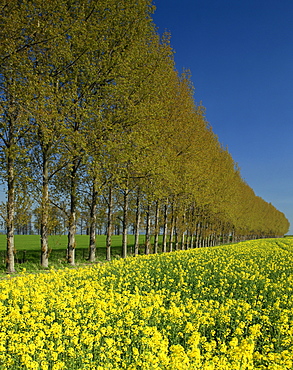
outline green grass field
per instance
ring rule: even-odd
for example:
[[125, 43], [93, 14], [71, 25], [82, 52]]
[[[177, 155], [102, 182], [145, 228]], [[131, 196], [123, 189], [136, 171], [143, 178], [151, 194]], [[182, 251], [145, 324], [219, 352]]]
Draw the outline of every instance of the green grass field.
[[[40, 235], [15, 235], [16, 265], [16, 270], [21, 272], [24, 268], [28, 271], [38, 271], [41, 269], [39, 261], [40, 261]], [[49, 245], [50, 251], [49, 264], [54, 266], [56, 268], [61, 268], [67, 265], [66, 257], [67, 241], [67, 235], [51, 235], [49, 238]], [[87, 263], [89, 240], [89, 235], [76, 235], [76, 265]], [[96, 254], [97, 261], [105, 261], [106, 257], [106, 235], [97, 235], [96, 242], [97, 249]], [[112, 235], [111, 259], [115, 259], [120, 258], [122, 245], [122, 235]], [[5, 274], [6, 266], [6, 235], [0, 235], [0, 275]], [[130, 255], [134, 253], [134, 245], [135, 235], [128, 235], [128, 254]], [[144, 252], [144, 241], [145, 237], [141, 234], [140, 239], [140, 248], [142, 255]]]
[[[22, 251], [37, 250], [40, 246], [40, 235], [15, 235], [15, 246], [16, 250]], [[49, 238], [49, 245], [52, 250], [66, 249], [67, 243], [67, 235], [50, 235]], [[80, 249], [88, 248], [89, 242], [89, 235], [76, 235], [76, 240], [77, 248]], [[112, 247], [121, 247], [122, 241], [122, 235], [112, 235]], [[105, 248], [106, 242], [106, 235], [98, 235], [96, 243], [97, 248]], [[6, 235], [0, 235], [0, 251], [6, 249]], [[128, 245], [133, 247], [134, 241], [134, 235], [128, 235]], [[140, 243], [144, 243], [144, 236], [140, 236]]]

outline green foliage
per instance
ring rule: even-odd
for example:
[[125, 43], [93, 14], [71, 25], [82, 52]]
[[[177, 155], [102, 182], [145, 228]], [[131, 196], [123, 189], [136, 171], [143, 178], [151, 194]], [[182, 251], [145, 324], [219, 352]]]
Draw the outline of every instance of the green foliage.
[[[69, 230], [68, 245], [68, 261], [74, 265], [74, 251], [78, 241], [75, 237], [78, 218], [82, 214], [91, 230], [91, 240], [94, 260], [95, 231], [99, 214], [105, 219], [107, 204], [99, 201], [100, 196], [107, 199], [108, 187], [112, 187], [115, 194], [115, 222], [122, 222], [125, 235], [130, 223], [134, 224], [136, 194], [139, 193], [142, 219], [148, 214], [151, 218], [152, 233], [158, 233], [158, 223], [155, 219], [154, 204], [160, 204], [165, 210], [159, 221], [159, 227], [164, 225], [165, 239], [168, 232], [172, 249], [172, 238], [176, 236], [176, 249], [180, 239], [182, 248], [215, 244], [229, 240], [283, 235], [288, 229], [288, 221], [284, 215], [255, 194], [241, 177], [239, 169], [227, 149], [223, 148], [205, 118], [205, 109], [194, 101], [194, 89], [189, 71], [176, 72], [169, 34], [158, 35], [152, 19], [154, 8], [150, 0], [99, 0], [55, 0], [45, 2], [41, 0], [2, 1], [0, 19], [0, 172], [7, 189], [7, 214], [5, 218], [7, 229], [7, 250], [13, 271], [13, 235], [17, 219], [23, 225], [28, 218], [28, 198], [36, 202], [36, 222], [41, 232], [41, 264], [48, 267], [48, 235], [59, 228], [58, 219], [63, 217]], [[121, 204], [121, 194], [127, 195]]]

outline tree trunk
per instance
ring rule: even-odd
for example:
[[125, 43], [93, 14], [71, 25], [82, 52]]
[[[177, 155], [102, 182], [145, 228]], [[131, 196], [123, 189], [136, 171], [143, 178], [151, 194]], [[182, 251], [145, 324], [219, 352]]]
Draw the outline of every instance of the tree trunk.
[[15, 273], [14, 242], [14, 230], [15, 196], [15, 191], [14, 162], [12, 155], [8, 154], [7, 164], [7, 168], [8, 182], [7, 180], [8, 188], [7, 211], [7, 273], [12, 274], [10, 273]]
[[190, 249], [193, 249], [194, 247], [194, 234], [193, 232], [190, 236]]
[[90, 214], [90, 227], [89, 234], [90, 238], [89, 243], [89, 256], [88, 258], [89, 262], [95, 262], [96, 254], [96, 218], [97, 198], [97, 192], [95, 183], [95, 179], [93, 180], [92, 193], [91, 203]]
[[49, 186], [48, 163], [48, 159], [45, 151], [43, 151], [43, 176], [42, 189], [41, 212], [41, 267], [48, 268], [49, 261], [48, 234], [48, 229], [49, 207]]
[[189, 242], [190, 244], [190, 235], [191, 237], [190, 232], [187, 228], [186, 233], [186, 239], [185, 244], [185, 248], [187, 251], [190, 247]]
[[150, 229], [151, 225], [150, 210], [150, 206], [148, 203], [146, 214], [146, 227], [145, 244], [145, 253], [147, 256], [150, 252]]
[[139, 238], [140, 220], [141, 216], [140, 203], [140, 192], [139, 189], [137, 195], [136, 209], [136, 213], [135, 232], [135, 238], [134, 253], [136, 257], [139, 253]]
[[175, 223], [174, 221], [175, 229], [175, 250], [177, 251], [179, 248], [178, 231], [178, 216], [175, 216]]
[[168, 206], [166, 203], [164, 206], [164, 218], [163, 235], [163, 241], [162, 252], [164, 252], [164, 254], [167, 250], [167, 216]]
[[155, 228], [154, 245], [154, 252], [155, 254], [158, 253], [159, 235], [159, 203], [160, 202], [156, 201], [155, 218]]
[[235, 235], [235, 230], [233, 226], [232, 229], [232, 243], [235, 243], [236, 242]]
[[113, 225], [113, 191], [111, 185], [109, 188], [108, 208], [108, 212], [107, 229], [106, 248], [106, 260], [109, 261], [111, 260], [111, 240]]
[[123, 213], [123, 228], [122, 247], [122, 258], [126, 258], [127, 256], [127, 241], [128, 223], [128, 217], [129, 199], [129, 190], [125, 190], [124, 193]]
[[196, 227], [196, 236], [195, 247], [198, 248], [200, 247], [200, 223], [198, 220]]
[[181, 250], [185, 250], [185, 235], [183, 231], [181, 234]]
[[175, 220], [174, 215], [174, 206], [172, 202], [171, 213], [171, 221], [170, 232], [169, 245], [170, 243], [169, 249], [171, 253], [173, 251], [174, 237]]
[[186, 249], [185, 246], [185, 231], [182, 231], [185, 229], [185, 213], [183, 213], [182, 220], [182, 228], [183, 230], [181, 230], [181, 250], [185, 250]]
[[76, 242], [75, 238], [76, 230], [76, 220], [77, 198], [77, 176], [78, 160], [76, 159], [73, 164], [73, 166], [71, 170], [71, 177], [70, 182], [71, 180], [70, 202], [70, 206], [69, 227], [68, 238], [67, 259], [68, 263], [72, 265], [75, 265], [75, 256]]

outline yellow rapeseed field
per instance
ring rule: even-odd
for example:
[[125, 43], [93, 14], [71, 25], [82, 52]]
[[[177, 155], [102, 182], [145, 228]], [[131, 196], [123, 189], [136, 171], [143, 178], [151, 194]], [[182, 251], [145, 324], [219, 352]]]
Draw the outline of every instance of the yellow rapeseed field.
[[161, 369], [172, 370], [177, 369], [230, 370], [263, 369], [276, 370], [293, 369], [293, 238], [258, 240], [227, 246], [199, 249], [125, 259], [81, 269], [52, 270], [48, 273], [28, 274], [0, 281], [0, 369], [38, 369], [42, 370], [53, 369], [113, 369], [144, 370]]

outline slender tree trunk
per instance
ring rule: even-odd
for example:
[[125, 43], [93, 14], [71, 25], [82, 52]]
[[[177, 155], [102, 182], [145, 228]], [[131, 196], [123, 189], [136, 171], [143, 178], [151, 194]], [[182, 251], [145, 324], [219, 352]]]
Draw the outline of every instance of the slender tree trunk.
[[145, 253], [147, 256], [150, 252], [150, 229], [151, 225], [150, 210], [150, 206], [148, 203], [146, 214], [146, 227], [145, 244]]
[[128, 217], [129, 199], [129, 190], [125, 190], [124, 193], [123, 215], [123, 223], [122, 250], [122, 258], [126, 258], [127, 256], [127, 241], [128, 223]]
[[136, 213], [135, 232], [135, 238], [134, 253], [136, 257], [139, 253], [139, 233], [140, 225], [141, 211], [140, 207], [141, 209], [140, 202], [141, 204], [140, 197], [140, 192], [138, 189], [137, 196], [136, 209]]
[[190, 237], [191, 233], [190, 235], [190, 230], [187, 229], [186, 233], [186, 237], [185, 248], [187, 251], [190, 247], [189, 242], [190, 244]]
[[175, 250], [177, 251], [179, 248], [178, 231], [178, 216], [175, 216], [175, 224], [174, 222], [175, 228]]
[[47, 269], [49, 264], [48, 231], [49, 206], [49, 185], [48, 164], [48, 160], [47, 156], [46, 151], [43, 151], [43, 176], [42, 189], [41, 212], [41, 266]]
[[[181, 236], [181, 250], [185, 250], [186, 249], [185, 246], [185, 231], [184, 231], [182, 231]], [[185, 212], [182, 217], [182, 224], [183, 230], [184, 230], [185, 226]]]
[[8, 183], [7, 214], [7, 273], [12, 274], [10, 273], [15, 273], [14, 242], [14, 223], [15, 201], [15, 187], [14, 164], [14, 160], [12, 155], [8, 154], [7, 163], [7, 170], [8, 178], [7, 185]]
[[108, 212], [107, 229], [106, 248], [106, 260], [109, 261], [111, 260], [111, 241], [113, 226], [113, 190], [111, 186], [109, 188], [108, 208]]
[[159, 201], [156, 201], [155, 216], [155, 228], [154, 245], [154, 252], [155, 254], [158, 253], [159, 235]]
[[208, 247], [210, 246], [210, 229], [209, 225], [210, 226], [208, 222], [206, 222], [205, 229], [206, 233], [206, 237], [205, 246]]
[[212, 227], [211, 224], [208, 224], [209, 233], [209, 237], [208, 240], [209, 238], [208, 246], [210, 247], [212, 246], [212, 242], [213, 238], [212, 229], [211, 231]]
[[224, 230], [222, 222], [220, 225], [220, 245], [223, 245], [224, 243]]
[[68, 263], [72, 265], [75, 265], [75, 257], [76, 241], [75, 237], [76, 233], [76, 221], [77, 199], [77, 177], [78, 159], [76, 159], [71, 170], [71, 177], [70, 182], [71, 180], [70, 202], [70, 206], [69, 227], [68, 238], [67, 259]]
[[205, 248], [204, 247], [206, 246], [206, 234], [205, 225], [204, 221], [201, 225], [201, 247]]
[[163, 235], [163, 242], [162, 251], [163, 253], [167, 252], [167, 220], [168, 222], [167, 218], [168, 214], [167, 215], [168, 207], [167, 202], [164, 206], [164, 218]]
[[175, 220], [174, 213], [174, 206], [172, 203], [171, 212], [171, 219], [170, 234], [169, 245], [170, 243], [169, 249], [171, 253], [173, 251], [174, 237]]
[[214, 246], [214, 233], [212, 229], [212, 226], [210, 229], [211, 234], [210, 235], [210, 246]]
[[195, 247], [198, 248], [199, 248], [200, 240], [200, 225], [199, 220], [196, 225], [196, 236]]
[[89, 243], [89, 256], [88, 258], [89, 262], [94, 262], [96, 257], [96, 219], [97, 199], [97, 192], [96, 188], [95, 179], [94, 178], [92, 189], [91, 207], [90, 210], [90, 227], [89, 234], [90, 238]]
[[181, 250], [185, 250], [185, 236], [184, 232], [182, 232], [181, 237]]
[[192, 232], [190, 238], [190, 248], [193, 249], [194, 247], [194, 232]]
[[235, 230], [233, 226], [232, 229], [232, 243], [235, 243], [236, 242], [235, 235]]
[[195, 206], [193, 205], [190, 210], [190, 247], [192, 250], [195, 246], [195, 242], [196, 226], [196, 219], [195, 210]]
[[199, 237], [200, 235], [199, 242], [199, 246], [200, 248], [204, 247], [204, 234], [203, 227], [203, 223], [201, 220], [200, 224]]

